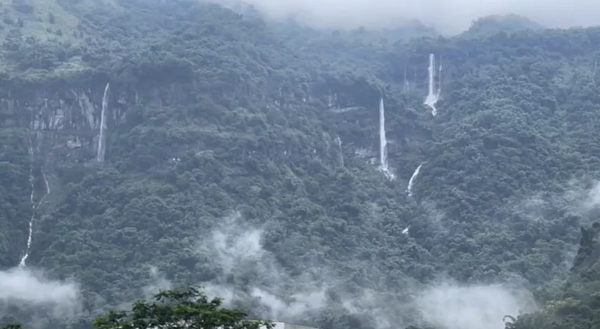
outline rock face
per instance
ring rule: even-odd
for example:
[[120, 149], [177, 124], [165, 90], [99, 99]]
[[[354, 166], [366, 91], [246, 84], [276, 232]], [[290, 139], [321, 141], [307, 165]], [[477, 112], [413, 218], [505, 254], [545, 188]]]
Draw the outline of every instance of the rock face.
[[[8, 230], [0, 240], [6, 240], [10, 249], [4, 250], [8, 255], [0, 259], [0, 267], [15, 267], [18, 258], [23, 257], [27, 239], [29, 221], [33, 222], [34, 241], [38, 224], [62, 198], [62, 186], [66, 183], [64, 179], [60, 179], [61, 173], [78, 171], [75, 168], [94, 167], [98, 165], [97, 158], [99, 143], [102, 106], [106, 103], [106, 113], [105, 134], [110, 145], [110, 136], [124, 125], [128, 108], [138, 105], [162, 106], [163, 100], [169, 100], [176, 87], [164, 88], [160, 93], [161, 86], [143, 89], [140, 97], [134, 88], [129, 89], [117, 86], [103, 98], [107, 80], [91, 77], [88, 82], [82, 82], [75, 78], [60, 82], [55, 81], [35, 83], [7, 79], [0, 82], [3, 87], [0, 91], [0, 127], [5, 133], [5, 149], [2, 155], [6, 164], [15, 164], [14, 174], [6, 177], [22, 177], [22, 181], [6, 183], [4, 187], [9, 190], [7, 194], [22, 194], [23, 202], [15, 204], [4, 224]], [[107, 155], [111, 153], [108, 146]]]
[[111, 87], [105, 100], [103, 99], [106, 82], [93, 81], [95, 82], [81, 85], [71, 82], [67, 85], [55, 83], [36, 86], [28, 86], [24, 88], [27, 92], [14, 93], [9, 91], [0, 93], [0, 104], [9, 115], [1, 126], [9, 128], [25, 129], [29, 131], [34, 161], [42, 162], [42, 168], [51, 171], [60, 163], [82, 163], [88, 166], [95, 165], [99, 144], [102, 108], [104, 100], [106, 104], [106, 117], [105, 134], [109, 136], [119, 128], [126, 120], [127, 109], [137, 105], [141, 105], [158, 107], [181, 100], [177, 86], [147, 88], [139, 94], [134, 88]]
[[594, 223], [591, 228], [586, 229], [582, 227], [581, 232], [582, 236], [580, 240], [580, 246], [573, 265], [572, 270], [579, 270], [583, 269], [588, 268], [596, 263], [600, 260], [600, 241], [597, 239], [600, 235], [600, 223]]
[[94, 148], [94, 142], [97, 137], [100, 120], [100, 106], [98, 102], [96, 93], [89, 89], [65, 87], [55, 91], [48, 90], [44, 88], [37, 89], [27, 95], [3, 95], [0, 101], [11, 113], [15, 113], [20, 116], [8, 124], [9, 126], [30, 129], [34, 149], [37, 153], [41, 152], [47, 155], [57, 152], [68, 158], [84, 157], [85, 152], [92, 154]]

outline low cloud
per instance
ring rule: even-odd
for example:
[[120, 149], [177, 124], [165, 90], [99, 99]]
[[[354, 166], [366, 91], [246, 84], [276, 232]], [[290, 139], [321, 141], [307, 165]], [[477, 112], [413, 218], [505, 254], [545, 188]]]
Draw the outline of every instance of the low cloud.
[[142, 288], [145, 299], [150, 299], [161, 291], [167, 290], [171, 289], [173, 285], [172, 285], [171, 281], [167, 280], [162, 273], [158, 270], [158, 268], [154, 266], [150, 266], [149, 271], [150, 280], [149, 284]]
[[586, 209], [591, 209], [595, 208], [600, 207], [600, 182], [595, 182], [591, 188], [587, 191], [587, 194], [584, 202], [583, 205]]
[[6, 271], [0, 271], [0, 301], [3, 306], [15, 304], [27, 308], [34, 309], [40, 307], [50, 310], [50, 316], [65, 318], [73, 317], [80, 309], [79, 296], [79, 287], [75, 282], [69, 281], [55, 281], [47, 279], [43, 273], [26, 268], [23, 269], [16, 268]]
[[245, 225], [239, 213], [235, 213], [223, 220], [221, 224], [209, 233], [198, 245], [198, 253], [205, 256], [213, 270], [219, 273], [216, 280], [205, 283], [205, 290], [210, 297], [222, 297], [227, 305], [239, 302], [246, 302], [254, 304], [253, 310], [261, 316], [282, 321], [293, 321], [301, 319], [302, 315], [325, 306], [325, 286], [319, 283], [307, 284], [312, 281], [309, 277], [299, 278], [293, 278], [278, 264], [274, 255], [263, 248], [264, 229]]
[[264, 248], [265, 229], [248, 226], [237, 212], [225, 220], [202, 239], [198, 246], [198, 252], [203, 255], [217, 274], [215, 280], [205, 283], [206, 293], [211, 297], [223, 297], [227, 305], [251, 310], [254, 315], [277, 321], [293, 322], [314, 321], [333, 311], [339, 318], [340, 314], [352, 318], [351, 323], [361, 322], [365, 328], [388, 329], [402, 328], [411, 324], [434, 325], [444, 329], [477, 329], [481, 328], [504, 329], [503, 316], [514, 315], [536, 309], [531, 294], [526, 290], [500, 285], [461, 285], [449, 280], [425, 287], [404, 277], [396, 279], [407, 283], [403, 292], [378, 291], [361, 287], [350, 289], [330, 271], [321, 268], [319, 273], [308, 265], [304, 273], [292, 275], [281, 266], [274, 255]]
[[[270, 19], [284, 20], [291, 17], [315, 27], [354, 28], [361, 26], [369, 28], [384, 28], [400, 26], [409, 20], [415, 19], [435, 28], [443, 34], [458, 33], [467, 29], [472, 21], [483, 16], [493, 15], [514, 14], [522, 15], [548, 27], [566, 27], [600, 25], [600, 2], [593, 0], [531, 0], [527, 1], [513, 0], [424, 0], [420, 1], [402, 0], [381, 0], [377, 1], [357, 0], [246, 0], [245, 2], [251, 4]], [[214, 0], [218, 3], [231, 6], [241, 1], [235, 0]]]
[[507, 315], [516, 316], [521, 313], [528, 313], [536, 310], [533, 295], [522, 290], [518, 292], [501, 285], [475, 285], [463, 286], [455, 284], [443, 283], [425, 289], [416, 299], [416, 305], [425, 323], [441, 329], [478, 329], [482, 328], [493, 329], [504, 329], [503, 317]]

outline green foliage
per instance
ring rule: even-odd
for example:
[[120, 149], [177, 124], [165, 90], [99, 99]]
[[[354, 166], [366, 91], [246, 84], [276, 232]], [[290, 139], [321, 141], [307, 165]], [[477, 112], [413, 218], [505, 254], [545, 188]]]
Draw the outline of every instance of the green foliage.
[[544, 28], [542, 26], [524, 17], [512, 14], [510, 15], [493, 15], [480, 18], [473, 22], [466, 34], [479, 37], [500, 32], [513, 32], [530, 29], [533, 30], [540, 30]]
[[5, 325], [0, 327], [2, 329], [22, 329], [23, 327], [24, 326], [20, 323], [9, 323]]
[[[598, 178], [600, 131], [599, 75], [592, 70], [600, 52], [600, 29], [505, 31], [511, 19], [490, 27], [481, 20], [470, 33], [452, 38], [432, 37], [407, 40], [408, 36], [433, 34], [426, 29], [417, 27], [388, 34], [361, 29], [347, 32], [310, 30], [293, 24], [268, 25], [251, 12], [241, 15], [215, 5], [185, 1], [111, 0], [111, 4], [59, 1], [80, 22], [72, 40], [31, 38], [14, 28], [3, 42], [2, 64], [11, 68], [0, 74], [0, 141], [0, 265], [5, 268], [15, 265], [27, 238], [27, 219], [31, 217], [29, 170], [34, 167], [36, 201], [44, 191], [42, 172], [50, 179], [52, 190], [36, 223], [30, 262], [61, 278], [75, 275], [83, 288], [83, 307], [88, 314], [138, 298], [140, 289], [151, 281], [147, 268], [154, 264], [173, 282], [206, 282], [224, 275], [199, 252], [196, 244], [234, 210], [249, 227], [267, 227], [262, 244], [293, 279], [317, 267], [332, 269], [336, 289], [356, 295], [367, 289], [386, 292], [398, 299], [409, 298], [409, 288], [430, 282], [441, 272], [464, 282], [508, 281], [516, 277], [537, 288], [566, 275], [571, 252], [579, 239], [579, 227], [595, 215], [579, 208], [571, 195], [581, 195], [592, 186], [570, 187], [572, 179], [586, 182]], [[589, 291], [597, 288], [593, 243], [580, 251], [583, 267], [569, 279], [570, 287], [540, 292], [545, 300], [570, 301], [538, 314], [519, 317], [513, 328], [537, 328], [570, 314], [588, 315], [599, 307]], [[378, 147], [378, 98], [385, 98], [389, 160], [399, 179], [389, 183], [369, 162], [375, 155], [361, 156]], [[429, 53], [442, 54], [444, 66], [439, 115], [433, 119], [423, 105]], [[91, 128], [83, 111], [88, 98], [93, 105], [91, 120], [98, 120], [105, 83], [110, 82], [106, 164], [94, 165], [97, 125]], [[344, 313], [341, 300], [331, 297], [328, 317], [309, 319], [332, 328], [369, 326]], [[74, 123], [61, 128], [32, 128], [32, 118], [42, 112], [47, 123], [59, 110]], [[112, 313], [109, 326], [130, 324], [135, 311], [161, 310], [162, 304], [137, 303], [132, 313]], [[228, 277], [240, 290], [259, 279], [238, 269]], [[424, 163], [410, 199], [405, 192], [408, 179], [420, 163]], [[30, 140], [38, 142], [33, 162], [26, 151]], [[61, 31], [64, 18], [57, 15], [52, 31]]]
[[106, 315], [96, 318], [93, 322], [94, 327], [98, 329], [138, 329], [155, 328], [159, 329], [168, 328], [182, 329], [186, 328], [205, 329], [215, 329], [219, 328], [234, 329], [258, 329], [262, 326], [268, 329], [273, 329], [273, 324], [266, 321], [246, 319], [246, 314], [240, 310], [221, 308], [222, 299], [217, 298], [209, 300], [204, 293], [193, 287], [189, 287], [186, 291], [169, 290], [158, 293], [154, 298], [154, 302], [139, 300], [133, 304], [131, 311], [120, 311], [108, 310]]

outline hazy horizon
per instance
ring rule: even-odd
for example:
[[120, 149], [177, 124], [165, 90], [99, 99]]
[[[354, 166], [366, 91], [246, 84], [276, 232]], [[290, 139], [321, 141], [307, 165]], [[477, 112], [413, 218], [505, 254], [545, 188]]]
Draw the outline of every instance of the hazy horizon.
[[600, 3], [592, 0], [530, 0], [526, 2], [518, 0], [423, 0], [419, 1], [401, 0], [381, 0], [376, 2], [364, 0], [212, 0], [226, 6], [241, 2], [251, 4], [269, 19], [284, 20], [291, 18], [314, 27], [324, 27], [346, 29], [362, 27], [376, 29], [397, 27], [411, 20], [417, 20], [443, 34], [455, 34], [467, 30], [473, 21], [485, 16], [514, 14], [526, 17], [531, 20], [546, 27], [553, 28], [586, 27], [600, 25]]

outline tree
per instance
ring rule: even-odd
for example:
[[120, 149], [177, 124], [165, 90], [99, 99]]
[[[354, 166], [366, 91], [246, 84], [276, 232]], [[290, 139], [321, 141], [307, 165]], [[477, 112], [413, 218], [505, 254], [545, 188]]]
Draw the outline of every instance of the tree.
[[24, 326], [20, 323], [9, 323], [5, 325], [0, 327], [0, 329], [22, 329], [23, 327]]
[[108, 310], [105, 316], [98, 317], [93, 322], [94, 327], [98, 329], [160, 329], [164, 328], [173, 329], [211, 329], [215, 328], [232, 329], [258, 329], [263, 326], [269, 329], [273, 329], [273, 324], [267, 321], [247, 319], [246, 313], [240, 310], [221, 308], [222, 299], [216, 298], [210, 300], [202, 291], [190, 286], [186, 291], [171, 290], [163, 291], [154, 296], [154, 301], [150, 303], [141, 299], [134, 303], [131, 311], [120, 311]]

